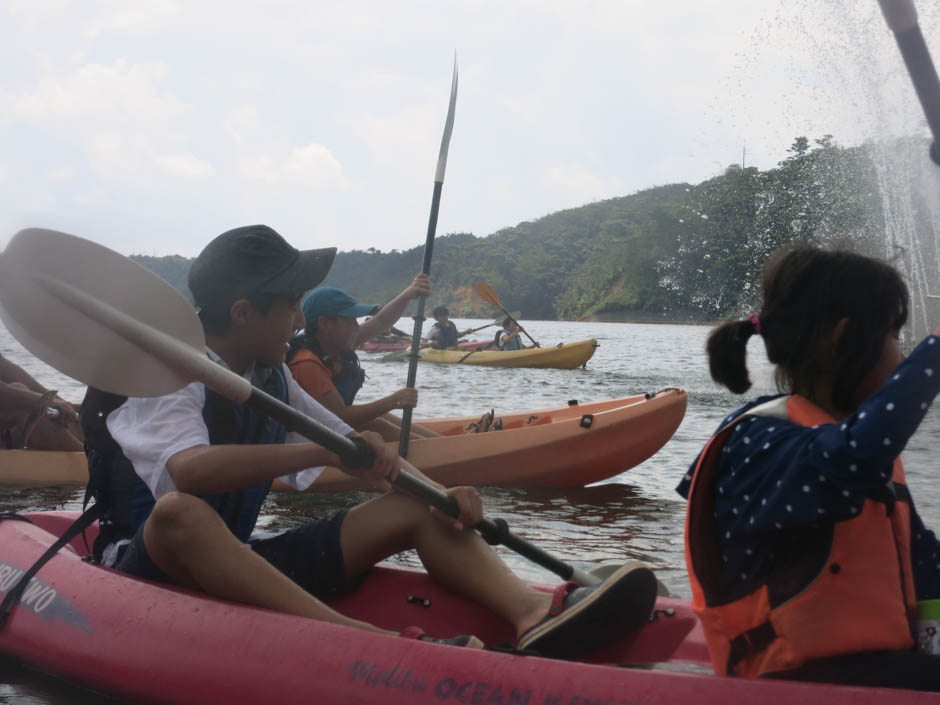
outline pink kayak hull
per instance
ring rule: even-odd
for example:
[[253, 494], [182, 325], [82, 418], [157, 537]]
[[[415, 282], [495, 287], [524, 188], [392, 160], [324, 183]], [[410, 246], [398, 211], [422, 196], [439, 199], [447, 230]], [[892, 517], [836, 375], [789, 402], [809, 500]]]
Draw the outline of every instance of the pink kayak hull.
[[[720, 678], [704, 674], [708, 659], [700, 626], [685, 602], [661, 597], [656, 608], [664, 611], [638, 633], [591, 655], [587, 662], [568, 662], [516, 654], [441, 646], [288, 616], [133, 579], [81, 561], [82, 538], [52, 559], [41, 571], [0, 634], [0, 650], [33, 666], [84, 686], [136, 702], [202, 705], [345, 703], [448, 703], [557, 705], [724, 705], [732, 703], [839, 705], [940, 703], [940, 696], [904, 691]], [[512, 640], [509, 624], [439, 588], [423, 572], [380, 566], [357, 592], [332, 603], [340, 611], [394, 630], [416, 624], [435, 636], [474, 632], [488, 643]], [[8, 591], [20, 570], [26, 570], [76, 515], [72, 512], [30, 514], [36, 525], [10, 520], [0, 522], [0, 589]], [[698, 673], [629, 668], [622, 665], [654, 662], [685, 664]]]

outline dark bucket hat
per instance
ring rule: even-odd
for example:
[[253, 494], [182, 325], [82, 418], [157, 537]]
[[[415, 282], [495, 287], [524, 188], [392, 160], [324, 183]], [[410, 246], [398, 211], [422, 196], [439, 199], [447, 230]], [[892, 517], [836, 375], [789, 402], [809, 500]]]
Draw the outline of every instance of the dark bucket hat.
[[276, 231], [265, 225], [250, 225], [229, 230], [212, 240], [195, 259], [188, 276], [188, 284], [197, 307], [208, 310], [225, 309], [237, 300], [257, 294], [284, 295], [300, 294], [317, 286], [326, 276], [336, 255], [336, 247], [301, 251], [293, 247]]

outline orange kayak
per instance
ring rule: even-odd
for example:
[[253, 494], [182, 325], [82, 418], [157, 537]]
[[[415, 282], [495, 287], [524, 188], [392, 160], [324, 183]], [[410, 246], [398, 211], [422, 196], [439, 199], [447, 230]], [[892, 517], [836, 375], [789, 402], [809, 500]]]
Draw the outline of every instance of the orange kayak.
[[[431, 478], [445, 485], [545, 487], [568, 487], [583, 486], [612, 477], [639, 464], [657, 452], [676, 431], [686, 411], [687, 395], [683, 390], [670, 389], [651, 396], [642, 395], [555, 408], [501, 415], [504, 430], [478, 434], [466, 434], [467, 425], [478, 420], [475, 416], [414, 422], [443, 435], [439, 438], [412, 440], [409, 445], [409, 461]], [[329, 491], [365, 488], [337, 468], [328, 468], [315, 483], [314, 488]], [[397, 443], [389, 443], [390, 448], [397, 449]]]
[[72, 452], [25, 450], [0, 450], [0, 487], [39, 486], [84, 486], [88, 480], [86, 456], [83, 452]]
[[[582, 486], [614, 476], [646, 460], [666, 443], [678, 427], [685, 413], [687, 397], [683, 390], [668, 390], [648, 398], [644, 395], [502, 415], [503, 430], [479, 434], [466, 434], [467, 426], [479, 417], [462, 417], [416, 420], [418, 424], [443, 435], [439, 438], [411, 440], [408, 459], [431, 478], [446, 485], [553, 487]], [[84, 486], [89, 479], [84, 453], [2, 450], [0, 454], [0, 486]], [[314, 490], [339, 491], [365, 487], [336, 468], [328, 468], [315, 483]], [[592, 416], [590, 427], [582, 426], [582, 417]]]

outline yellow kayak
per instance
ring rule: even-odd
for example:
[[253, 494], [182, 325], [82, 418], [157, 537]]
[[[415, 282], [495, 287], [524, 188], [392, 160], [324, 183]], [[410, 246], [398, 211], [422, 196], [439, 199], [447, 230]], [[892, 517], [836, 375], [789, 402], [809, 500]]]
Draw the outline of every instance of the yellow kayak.
[[592, 357], [598, 344], [596, 338], [572, 343], [560, 343], [556, 346], [507, 351], [491, 350], [470, 351], [453, 349], [439, 350], [428, 348], [421, 351], [421, 361], [449, 364], [480, 365], [502, 367], [521, 367], [574, 369], [584, 364]]

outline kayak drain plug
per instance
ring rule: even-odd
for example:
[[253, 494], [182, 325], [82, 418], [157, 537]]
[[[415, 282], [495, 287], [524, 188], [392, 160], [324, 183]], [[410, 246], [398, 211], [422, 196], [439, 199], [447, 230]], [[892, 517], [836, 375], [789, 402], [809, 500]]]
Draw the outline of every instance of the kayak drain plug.
[[593, 422], [593, 418], [594, 418], [592, 414], [586, 414], [581, 417], [580, 426], [584, 428], [590, 428]]
[[429, 599], [409, 594], [405, 600], [409, 603], [418, 603], [424, 607], [429, 609], [431, 602]]

